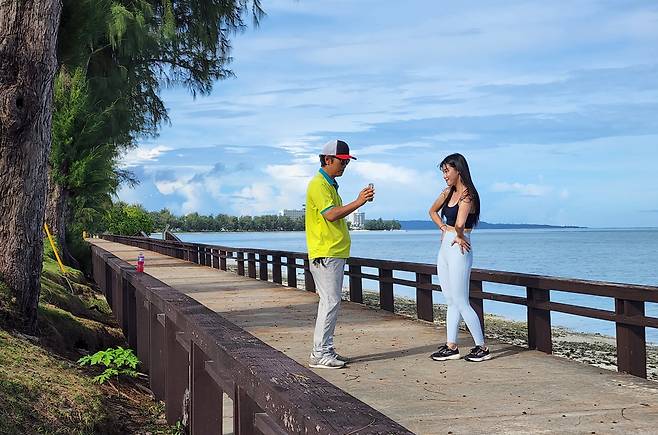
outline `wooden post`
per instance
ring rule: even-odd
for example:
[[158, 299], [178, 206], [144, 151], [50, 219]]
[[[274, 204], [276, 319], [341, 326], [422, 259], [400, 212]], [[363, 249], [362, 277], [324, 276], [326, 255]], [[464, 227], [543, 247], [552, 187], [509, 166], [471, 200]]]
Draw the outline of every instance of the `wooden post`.
[[431, 289], [423, 288], [421, 286], [431, 286], [431, 275], [417, 272], [416, 275], [416, 293], [417, 317], [420, 319], [432, 322], [433, 320], [433, 295]]
[[115, 307], [114, 306], [113, 296], [112, 292], [113, 286], [113, 281], [112, 270], [106, 258], [104, 264], [105, 273], [103, 285], [101, 287], [104, 292], [107, 302], [110, 308], [114, 311]]
[[136, 292], [136, 324], [137, 332], [136, 353], [141, 363], [140, 366], [144, 372], [149, 373], [150, 333], [150, 302], [144, 298], [141, 292]]
[[164, 319], [165, 313], [159, 313], [156, 307], [152, 303], [150, 307], [149, 332], [150, 339], [149, 344], [149, 386], [154, 395], [157, 400], [163, 400], [165, 391], [165, 354], [164, 350], [165, 346]]
[[359, 303], [363, 303], [362, 282], [361, 271], [361, 266], [355, 265], [348, 265], [349, 286], [350, 298], [351, 302]]
[[223, 432], [223, 392], [204, 368], [208, 359], [204, 353], [196, 344], [192, 343], [191, 354], [190, 393], [191, 398], [190, 423], [190, 431], [191, 435], [221, 435]]
[[297, 288], [297, 276], [296, 259], [293, 254], [286, 257], [287, 261], [287, 286]]
[[255, 279], [256, 277], [256, 257], [255, 253], [251, 252], [250, 251], [247, 255], [248, 261], [247, 260], [248, 268], [248, 277]]
[[168, 424], [172, 425], [182, 418], [182, 408], [186, 389], [189, 387], [189, 355], [186, 349], [184, 349], [178, 341], [177, 334], [182, 334], [177, 329], [174, 322], [165, 316], [165, 392], [165, 413]]
[[237, 255], [237, 274], [243, 276], [245, 275], [244, 258], [244, 252], [238, 250]]
[[[483, 299], [474, 297], [470, 297], [469, 300], [470, 304], [478, 316], [481, 326], [483, 333], [485, 329], [484, 320], [484, 306]], [[483, 282], [478, 280], [471, 280], [470, 283], [469, 293], [480, 292], [480, 294], [483, 290]]]
[[219, 251], [220, 255], [220, 270], [226, 271], [227, 269], [227, 261], [226, 257], [227, 255], [227, 251], [223, 250], [221, 250]]
[[120, 321], [120, 325], [123, 332], [124, 337], [128, 337], [129, 328], [128, 321], [129, 313], [128, 280], [124, 277], [123, 268], [122, 266], [116, 274], [119, 286], [119, 290], [121, 295]]
[[126, 278], [127, 288], [127, 317], [127, 339], [128, 343], [131, 348], [136, 349], [137, 347], [137, 311], [136, 292], [134, 286], [128, 282]]
[[315, 292], [316, 290], [315, 283], [312, 274], [310, 270], [310, 261], [307, 257], [304, 260], [304, 269], [305, 289], [308, 291]]
[[219, 257], [218, 259], [219, 250], [215, 249], [212, 249], [211, 251], [212, 259], [212, 263], [211, 267], [217, 269], [219, 268]]
[[236, 384], [235, 389], [235, 394], [233, 399], [234, 409], [233, 417], [234, 421], [234, 435], [258, 435], [260, 433], [255, 426], [255, 422], [254, 417], [256, 413], [261, 412], [260, 408], [256, 404], [251, 397], [249, 397], [245, 390]]
[[393, 271], [389, 269], [379, 268], [380, 308], [394, 313], [394, 299], [392, 277], [393, 279]]
[[282, 283], [281, 256], [280, 254], [274, 254], [276, 255], [272, 255], [273, 261], [273, 282], [276, 283], [280, 284]]
[[535, 349], [547, 353], [552, 353], [552, 343], [551, 320], [550, 310], [542, 308], [537, 308], [536, 304], [550, 301], [550, 291], [531, 287], [527, 287], [527, 299], [528, 307], [527, 311], [528, 325], [528, 343], [529, 349]]
[[268, 268], [268, 255], [264, 253], [259, 253], [259, 279], [263, 281], [268, 281], [269, 277]]
[[[645, 327], [626, 324], [618, 319], [616, 323], [617, 363], [618, 371], [627, 373], [644, 378], [647, 378], [646, 355], [646, 344]], [[642, 316], [645, 314], [645, 305], [643, 301], [634, 301], [615, 298], [615, 310], [617, 315], [625, 317]]]

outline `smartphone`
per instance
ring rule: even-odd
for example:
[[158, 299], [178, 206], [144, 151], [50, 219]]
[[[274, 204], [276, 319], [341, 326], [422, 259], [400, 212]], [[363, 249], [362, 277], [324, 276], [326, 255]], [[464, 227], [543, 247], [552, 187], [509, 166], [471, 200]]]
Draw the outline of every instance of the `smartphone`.
[[[368, 186], [369, 188], [374, 189], [374, 185], [373, 183], [369, 183]], [[367, 201], [371, 201], [374, 199], [372, 198]]]

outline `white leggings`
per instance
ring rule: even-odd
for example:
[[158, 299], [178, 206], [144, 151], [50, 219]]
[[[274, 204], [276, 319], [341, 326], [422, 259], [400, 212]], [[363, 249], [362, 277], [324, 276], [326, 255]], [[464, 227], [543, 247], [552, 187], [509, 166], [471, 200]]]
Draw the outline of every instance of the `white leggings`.
[[473, 258], [472, 250], [463, 254], [458, 244], [450, 246], [456, 236], [455, 232], [446, 232], [443, 237], [437, 261], [437, 266], [439, 282], [448, 307], [446, 320], [447, 326], [447, 343], [457, 343], [457, 337], [459, 322], [463, 318], [473, 338], [476, 345], [484, 345], [484, 338], [479, 318], [469, 303], [469, 294], [470, 276]]

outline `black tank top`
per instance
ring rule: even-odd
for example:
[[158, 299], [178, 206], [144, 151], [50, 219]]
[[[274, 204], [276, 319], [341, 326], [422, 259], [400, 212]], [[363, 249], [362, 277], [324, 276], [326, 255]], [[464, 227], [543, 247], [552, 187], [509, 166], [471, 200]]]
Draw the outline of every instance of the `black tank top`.
[[[451, 190], [441, 209], [441, 214], [445, 219], [445, 223], [450, 226], [454, 227], [455, 225], [459, 209], [459, 202], [453, 206], [449, 206], [450, 201], [454, 190]], [[469, 213], [465, 223], [465, 229], [473, 229], [475, 222], [475, 214]]]

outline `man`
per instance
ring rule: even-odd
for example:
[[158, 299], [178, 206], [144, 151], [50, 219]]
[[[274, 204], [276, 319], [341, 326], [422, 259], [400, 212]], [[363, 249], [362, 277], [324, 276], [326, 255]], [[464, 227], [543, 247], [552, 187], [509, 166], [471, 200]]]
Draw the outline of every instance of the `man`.
[[356, 200], [344, 206], [338, 192], [338, 184], [335, 179], [342, 176], [350, 160], [355, 159], [350, 153], [348, 144], [341, 140], [332, 140], [324, 145], [320, 157], [321, 168], [308, 185], [307, 189], [305, 223], [310, 269], [320, 298], [314, 334], [313, 350], [310, 357], [309, 366], [315, 368], [341, 368], [345, 366], [346, 359], [337, 354], [334, 348], [333, 338], [340, 305], [345, 264], [350, 252], [351, 241], [346, 222], [345, 217], [374, 198], [374, 189], [368, 186], [362, 190]]

